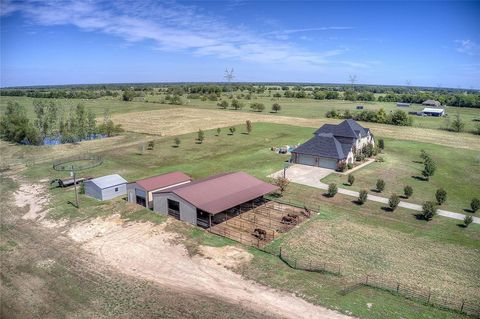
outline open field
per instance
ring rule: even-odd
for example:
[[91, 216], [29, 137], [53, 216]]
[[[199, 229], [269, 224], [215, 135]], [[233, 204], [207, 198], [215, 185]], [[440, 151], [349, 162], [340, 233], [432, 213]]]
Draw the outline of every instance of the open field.
[[[240, 100], [246, 105], [243, 109], [235, 112], [242, 113], [252, 113], [248, 103], [257, 102], [263, 103], [266, 107], [264, 114], [275, 116], [284, 116], [309, 119], [325, 119], [325, 113], [333, 109], [355, 111], [355, 105], [364, 105], [364, 110], [377, 110], [383, 107], [387, 113], [399, 109], [406, 111], [422, 111], [423, 106], [415, 104], [408, 108], [397, 108], [396, 103], [384, 102], [357, 102], [338, 100], [324, 100], [281, 98], [273, 98], [263, 94], [254, 94], [252, 100]], [[144, 111], [169, 109], [181, 107], [186, 108], [218, 110], [217, 101], [201, 101], [200, 99], [192, 100], [183, 97], [184, 105], [180, 106], [160, 103], [164, 99], [164, 95], [148, 95], [143, 98], [136, 98], [130, 102], [122, 101], [118, 98], [80, 99], [52, 99], [57, 105], [71, 107], [83, 102], [88, 109], [92, 109], [97, 116], [102, 116], [106, 107], [113, 114], [118, 114]], [[446, 111], [449, 116], [442, 118], [413, 116], [413, 127], [437, 129], [445, 129], [457, 113], [466, 122], [465, 130], [470, 131], [474, 130], [475, 124], [480, 122], [473, 121], [480, 118], [480, 108], [446, 107]], [[8, 101], [15, 101], [27, 107], [28, 116], [34, 118], [33, 103], [34, 98], [2, 96], [0, 100], [0, 114], [5, 108]], [[271, 105], [276, 102], [281, 104], [282, 110], [278, 113], [270, 113]], [[229, 101], [225, 94], [222, 98]]]
[[[355, 182], [351, 187], [347, 182], [347, 176], [336, 173], [331, 174], [321, 181], [325, 183], [335, 183], [340, 187], [357, 191], [364, 189], [375, 195], [375, 186], [377, 179], [383, 179], [386, 184], [385, 190], [378, 195], [388, 197], [393, 193], [403, 196], [403, 189], [406, 184], [413, 187], [413, 195], [406, 201], [421, 204], [427, 200], [435, 200], [436, 189], [443, 188], [447, 191], [447, 200], [440, 208], [460, 213], [465, 213], [464, 209], [469, 209], [471, 200], [475, 197], [480, 198], [480, 188], [476, 187], [480, 184], [480, 152], [468, 150], [461, 150], [461, 156], [451, 148], [424, 143], [387, 139], [385, 141], [386, 149], [382, 155], [384, 162], [374, 162], [354, 172]], [[421, 172], [423, 168], [422, 160], [419, 155], [422, 149], [431, 155], [438, 166], [434, 176], [428, 181], [423, 181]]]

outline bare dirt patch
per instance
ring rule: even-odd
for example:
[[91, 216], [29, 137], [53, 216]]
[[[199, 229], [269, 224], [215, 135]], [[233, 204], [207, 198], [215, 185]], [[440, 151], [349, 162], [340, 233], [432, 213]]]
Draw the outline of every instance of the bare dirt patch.
[[[126, 113], [113, 116], [113, 121], [122, 125], [127, 131], [166, 136], [171, 136], [193, 132], [199, 129], [205, 130], [235, 125], [243, 123], [247, 120], [254, 122], [266, 122], [316, 128], [326, 123], [337, 123], [341, 120], [329, 119], [311, 119], [262, 114], [253, 112], [239, 112], [223, 110], [214, 110], [187, 108], [178, 108], [174, 109]], [[421, 128], [396, 126], [372, 123], [364, 123], [365, 127], [371, 128], [375, 135], [384, 137], [418, 141], [458, 148], [462, 148], [480, 150], [480, 139], [472, 134], [462, 133], [454, 133], [438, 130]]]
[[216, 247], [206, 246], [200, 246], [199, 250], [199, 254], [205, 258], [210, 259], [217, 263], [217, 264], [225, 267], [234, 269], [239, 267], [251, 261], [254, 256], [243, 249], [233, 246]]
[[[200, 294], [237, 303], [247, 308], [274, 314], [279, 317], [294, 318], [349, 318], [332, 310], [310, 304], [298, 297], [272, 289], [244, 279], [239, 275], [224, 267], [234, 265], [230, 262], [225, 262], [225, 257], [220, 257], [220, 250], [208, 248], [200, 249], [211, 259], [198, 255], [191, 257], [183, 246], [172, 244], [172, 234], [164, 231], [165, 225], [154, 225], [150, 223], [120, 223], [120, 219], [116, 216], [105, 220], [99, 218], [89, 223], [83, 223], [71, 229], [69, 236], [73, 239], [83, 243], [82, 247], [100, 257], [103, 261], [127, 275], [135, 276], [155, 282], [165, 286], [196, 294]], [[247, 258], [245, 253], [229, 248], [223, 248], [224, 252], [240, 258], [235, 258], [244, 262]]]
[[28, 206], [28, 212], [22, 216], [22, 219], [36, 220], [40, 220], [44, 219], [48, 211], [45, 207], [49, 200], [49, 196], [45, 192], [44, 185], [40, 184], [30, 183], [22, 183], [19, 188], [14, 194], [15, 205], [20, 208]]

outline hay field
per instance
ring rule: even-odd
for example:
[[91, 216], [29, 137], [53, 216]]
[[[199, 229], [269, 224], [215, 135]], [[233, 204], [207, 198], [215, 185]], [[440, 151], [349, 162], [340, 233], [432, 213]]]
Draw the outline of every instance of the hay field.
[[[247, 120], [254, 122], [266, 122], [316, 128], [326, 123], [337, 123], [341, 120], [327, 119], [308, 119], [250, 112], [240, 112], [224, 110], [215, 110], [184, 108], [147, 111], [143, 112], [136, 112], [114, 115], [112, 118], [115, 123], [121, 124], [124, 129], [131, 132], [167, 136], [172, 136], [196, 131], [200, 129], [205, 130], [220, 127], [226, 127], [243, 123]], [[381, 137], [417, 141], [459, 148], [480, 150], [480, 137], [466, 133], [454, 133], [446, 131], [412, 127], [404, 127], [372, 123], [361, 123], [366, 127], [370, 128], [377, 137]]]

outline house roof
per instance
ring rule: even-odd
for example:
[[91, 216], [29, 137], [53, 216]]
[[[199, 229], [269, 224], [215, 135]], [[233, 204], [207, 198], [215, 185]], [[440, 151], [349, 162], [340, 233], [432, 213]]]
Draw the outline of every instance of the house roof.
[[421, 103], [424, 105], [439, 106], [442, 104], [438, 101], [434, 100], [429, 99], [431, 100], [427, 100]]
[[351, 143], [345, 143], [345, 147], [343, 147], [341, 142], [330, 133], [319, 133], [309, 140], [292, 151], [292, 153], [296, 153], [326, 157], [338, 159], [343, 159], [347, 157], [349, 151], [345, 152], [343, 151], [349, 149], [347, 144], [350, 144], [350, 149], [353, 142], [353, 138]]
[[277, 190], [278, 187], [262, 181], [244, 172], [236, 172], [234, 173], [226, 173], [213, 176], [207, 178], [154, 193], [154, 195], [165, 193], [173, 193], [185, 200], [194, 206], [213, 215]]
[[127, 183], [127, 182], [124, 178], [117, 174], [111, 174], [113, 175], [109, 175], [96, 178], [89, 180], [89, 182], [93, 183], [99, 187], [99, 188], [103, 189], [114, 186]]
[[175, 185], [184, 182], [191, 181], [191, 177], [187, 175], [182, 172], [176, 171], [177, 172], [172, 172], [148, 178], [143, 179], [136, 181], [136, 184], [143, 188], [147, 191], [151, 191]]
[[332, 133], [334, 136], [349, 137], [355, 138], [367, 136], [367, 131], [353, 119], [348, 119], [336, 125], [332, 124], [325, 124], [316, 131], [315, 134], [326, 133]]

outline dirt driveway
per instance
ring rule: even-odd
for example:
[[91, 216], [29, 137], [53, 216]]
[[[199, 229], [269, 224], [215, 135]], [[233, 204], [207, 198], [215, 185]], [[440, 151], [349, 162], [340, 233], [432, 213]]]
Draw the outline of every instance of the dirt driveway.
[[[309, 186], [317, 188], [326, 189], [327, 185], [319, 181], [335, 171], [334, 170], [326, 168], [297, 164], [294, 164], [287, 169], [285, 173], [285, 177], [292, 182]], [[273, 178], [283, 176], [284, 171], [280, 170], [268, 176]]]

